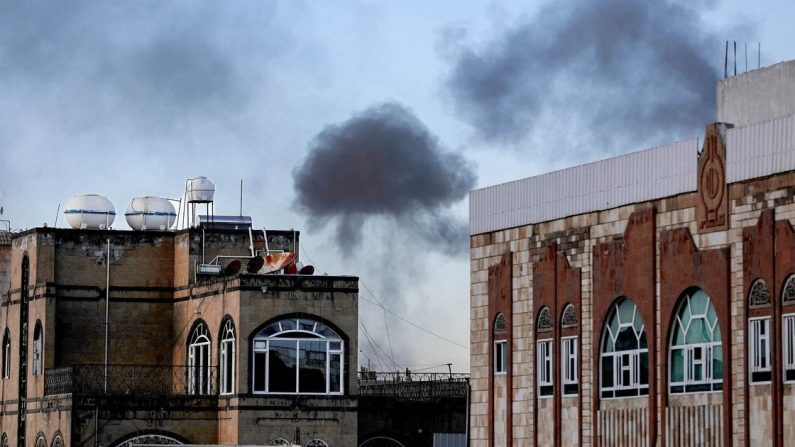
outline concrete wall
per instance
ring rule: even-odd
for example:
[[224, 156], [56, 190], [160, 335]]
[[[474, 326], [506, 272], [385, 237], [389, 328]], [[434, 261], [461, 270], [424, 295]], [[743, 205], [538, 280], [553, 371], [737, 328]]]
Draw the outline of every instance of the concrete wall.
[[795, 61], [789, 61], [760, 69], [719, 81], [717, 88], [717, 121], [743, 126], [769, 120], [783, 116], [795, 114]]

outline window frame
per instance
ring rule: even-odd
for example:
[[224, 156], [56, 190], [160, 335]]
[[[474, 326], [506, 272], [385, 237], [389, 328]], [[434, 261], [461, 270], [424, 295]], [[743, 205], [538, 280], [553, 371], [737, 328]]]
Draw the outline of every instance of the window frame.
[[[579, 395], [579, 336], [567, 336], [561, 338], [561, 397], [570, 397]], [[574, 388], [574, 391], [569, 391]]]
[[10, 330], [7, 328], [4, 333], [3, 344], [3, 372], [2, 370], [4, 380], [10, 378], [11, 372], [11, 339]]
[[34, 333], [32, 347], [32, 362], [31, 368], [33, 377], [43, 374], [43, 328], [39, 319], [36, 323], [34, 326]]
[[[310, 317], [289, 317], [273, 321], [258, 331], [252, 339], [251, 388], [252, 394], [263, 395], [345, 395], [345, 341], [335, 330], [326, 324]], [[270, 391], [270, 354], [272, 341], [295, 342], [295, 383], [295, 391]], [[325, 392], [313, 392], [301, 391], [300, 375], [301, 371], [300, 362], [301, 342], [325, 342], [326, 346], [325, 355]], [[257, 388], [258, 375], [257, 360], [257, 355], [264, 356], [264, 375], [262, 376], [264, 388]], [[331, 365], [335, 359], [339, 362], [338, 390], [332, 390], [333, 376]], [[263, 333], [277, 327], [278, 331], [265, 336]], [[306, 330], [302, 324], [312, 323], [312, 330]], [[286, 322], [294, 322], [289, 324], [290, 328], [284, 330], [282, 323]], [[288, 337], [284, 334], [294, 334]], [[316, 331], [326, 332], [325, 334]]]
[[[772, 382], [772, 371], [771, 346], [771, 336], [770, 331], [772, 318], [768, 316], [754, 317], [748, 319], [748, 363], [749, 381], [750, 385], [768, 384]], [[761, 340], [765, 340], [765, 357], [766, 365], [757, 365], [759, 349], [759, 344]], [[759, 325], [765, 328], [764, 335], [754, 329]], [[762, 375], [762, 379], [755, 379], [755, 374]]]
[[[230, 395], [235, 393], [236, 389], [236, 365], [237, 361], [236, 354], [236, 337], [234, 324], [231, 318], [226, 318], [220, 335], [219, 360], [219, 395]], [[227, 385], [227, 379], [230, 379]]]
[[[649, 354], [648, 345], [644, 348], [640, 348], [640, 340], [647, 335], [645, 330], [646, 325], [636, 303], [628, 297], [620, 297], [610, 307], [603, 328], [599, 348], [600, 352], [599, 359], [599, 393], [600, 399], [613, 399], [643, 397], [649, 395], [648, 370]], [[638, 348], [606, 352], [604, 346], [607, 337], [611, 337], [611, 342], [615, 344], [610, 327], [614, 317], [618, 319], [618, 333], [620, 334], [622, 328], [631, 327], [635, 333], [634, 324], [636, 316], [640, 318], [641, 325], [641, 331], [635, 334], [637, 341]], [[633, 307], [632, 321], [627, 323], [620, 320], [619, 306], [628, 300]], [[610, 387], [605, 387], [605, 360], [612, 364], [612, 378]], [[641, 359], [645, 353], [646, 359], [647, 383], [641, 383], [642, 370]], [[624, 379], [624, 372], [628, 373], [626, 385]], [[633, 394], [627, 394], [630, 390]]]
[[539, 399], [544, 399], [553, 397], [554, 393], [554, 373], [553, 362], [554, 340], [550, 338], [536, 340], [536, 367], [537, 389]]
[[782, 357], [783, 377], [785, 383], [791, 383], [795, 382], [795, 313], [782, 314]]
[[507, 374], [507, 340], [495, 340], [494, 343], [494, 362], [493, 369], [495, 375], [503, 375]]
[[[714, 366], [716, 347], [720, 350], [722, 359], [724, 358], [723, 345], [723, 335], [720, 329], [719, 317], [712, 301], [711, 296], [701, 289], [695, 288], [681, 296], [673, 317], [672, 329], [668, 343], [668, 389], [670, 394], [681, 394], [723, 391], [723, 374], [716, 380]], [[687, 337], [692, 321], [702, 320], [710, 332], [711, 341], [688, 343]], [[690, 300], [698, 293], [702, 293], [707, 298], [707, 305], [702, 313], [695, 313]], [[674, 356], [677, 351], [682, 351], [682, 380], [674, 381]], [[683, 344], [673, 344], [680, 328], [684, 340]], [[711, 309], [714, 313], [715, 319], [713, 328], [709, 329], [710, 322], [709, 317]], [[687, 309], [689, 318], [686, 326], [680, 315]], [[696, 379], [695, 373], [700, 365], [701, 377]], [[700, 353], [700, 358], [696, 357], [696, 352]], [[699, 389], [707, 386], [710, 389]], [[716, 332], [718, 340], [714, 340]]]
[[188, 382], [187, 391], [189, 395], [207, 395], [211, 394], [212, 387], [211, 368], [211, 351], [212, 346], [208, 325], [203, 321], [199, 321], [194, 327], [191, 333], [188, 346], [188, 355], [187, 376]]

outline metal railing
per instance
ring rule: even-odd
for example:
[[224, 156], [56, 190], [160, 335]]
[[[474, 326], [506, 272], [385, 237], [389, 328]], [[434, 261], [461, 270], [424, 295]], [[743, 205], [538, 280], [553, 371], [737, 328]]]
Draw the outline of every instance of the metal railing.
[[107, 387], [106, 383], [106, 370], [104, 365], [77, 365], [65, 367], [45, 369], [45, 395], [74, 393], [79, 394], [140, 395], [217, 395], [217, 367], [192, 368], [180, 365], [108, 365], [107, 370]]
[[359, 391], [360, 396], [377, 396], [419, 400], [446, 397], [466, 397], [469, 384], [469, 374], [455, 373], [427, 373], [362, 371], [358, 373]]

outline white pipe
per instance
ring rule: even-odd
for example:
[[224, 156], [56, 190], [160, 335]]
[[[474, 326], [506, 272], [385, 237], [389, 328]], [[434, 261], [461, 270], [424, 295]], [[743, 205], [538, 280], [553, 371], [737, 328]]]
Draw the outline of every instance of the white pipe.
[[105, 330], [104, 353], [104, 391], [107, 395], [108, 387], [108, 374], [109, 332], [109, 291], [110, 269], [110, 237], [107, 241], [106, 276], [106, 283]]

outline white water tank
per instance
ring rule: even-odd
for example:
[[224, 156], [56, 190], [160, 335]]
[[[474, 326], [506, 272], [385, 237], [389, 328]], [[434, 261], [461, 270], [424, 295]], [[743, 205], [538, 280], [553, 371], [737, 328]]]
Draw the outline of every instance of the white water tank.
[[213, 199], [215, 188], [214, 184], [209, 178], [202, 176], [187, 179], [186, 198], [188, 203], [208, 203], [213, 201]]
[[164, 198], [147, 196], [147, 197], [134, 197], [126, 208], [125, 217], [127, 222], [132, 229], [137, 231], [154, 230], [167, 230], [174, 224], [177, 215], [173, 206], [169, 200]]
[[116, 213], [114, 206], [110, 200], [103, 196], [98, 194], [83, 194], [73, 196], [66, 204], [63, 212], [68, 223], [73, 229], [107, 229], [114, 223]]

